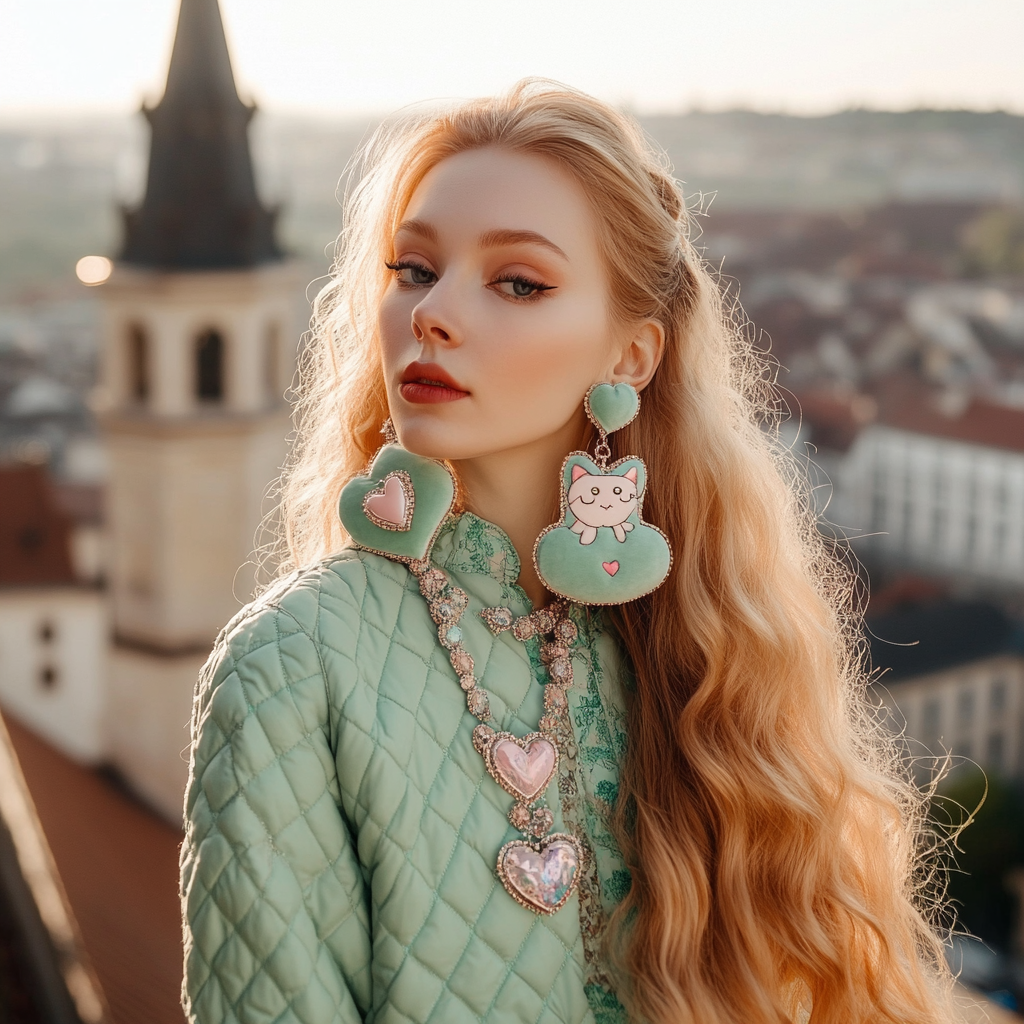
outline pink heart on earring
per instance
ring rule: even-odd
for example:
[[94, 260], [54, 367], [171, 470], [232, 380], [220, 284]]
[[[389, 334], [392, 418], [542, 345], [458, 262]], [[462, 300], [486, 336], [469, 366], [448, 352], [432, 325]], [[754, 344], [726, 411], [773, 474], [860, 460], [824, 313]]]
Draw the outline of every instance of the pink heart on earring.
[[618, 571], [621, 564], [617, 561], [606, 562], [602, 562], [602, 567], [610, 576], [614, 576]]
[[363, 501], [363, 509], [368, 518], [379, 527], [391, 530], [405, 531], [410, 528], [414, 506], [414, 493], [411, 480], [406, 472], [399, 470], [391, 473], [386, 476], [381, 486], [367, 493]]

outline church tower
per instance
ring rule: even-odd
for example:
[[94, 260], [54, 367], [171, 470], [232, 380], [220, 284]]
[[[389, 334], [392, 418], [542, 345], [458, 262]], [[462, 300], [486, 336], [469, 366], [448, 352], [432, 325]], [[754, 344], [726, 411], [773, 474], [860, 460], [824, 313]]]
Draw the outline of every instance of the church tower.
[[267, 493], [285, 458], [290, 424], [284, 394], [294, 371], [301, 293], [297, 268], [284, 258], [275, 236], [275, 212], [262, 205], [257, 193], [247, 132], [254, 111], [237, 94], [217, 0], [182, 0], [164, 96], [156, 106], [142, 108], [152, 130], [146, 194], [139, 208], [125, 212], [124, 247], [103, 292], [105, 313], [101, 417], [112, 461], [108, 501], [111, 611], [113, 623], [112, 676], [107, 712], [109, 757], [136, 790], [168, 816], [180, 820], [191, 697], [197, 673], [218, 631], [250, 596], [255, 582], [254, 539], [271, 502]]

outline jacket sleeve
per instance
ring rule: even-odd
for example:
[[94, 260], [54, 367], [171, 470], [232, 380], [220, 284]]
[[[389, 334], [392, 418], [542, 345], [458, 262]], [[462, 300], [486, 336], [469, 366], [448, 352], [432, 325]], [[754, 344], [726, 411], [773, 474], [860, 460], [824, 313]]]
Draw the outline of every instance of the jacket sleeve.
[[317, 645], [295, 616], [278, 607], [267, 606], [236, 619], [223, 634], [200, 677], [192, 715], [192, 745], [181, 868], [185, 969], [182, 1001], [188, 1020], [197, 1024], [262, 1020], [285, 1024], [355, 1024], [362, 1021], [370, 1006], [370, 930], [364, 880], [340, 805], [336, 765], [331, 746], [327, 687]]

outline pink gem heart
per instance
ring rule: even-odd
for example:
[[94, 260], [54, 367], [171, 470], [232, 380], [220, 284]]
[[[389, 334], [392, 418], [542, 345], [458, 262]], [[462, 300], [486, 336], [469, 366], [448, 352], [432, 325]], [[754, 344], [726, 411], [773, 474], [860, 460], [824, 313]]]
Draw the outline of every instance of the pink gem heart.
[[408, 473], [400, 470], [387, 474], [380, 487], [368, 492], [363, 499], [363, 509], [368, 518], [376, 525], [384, 529], [403, 531], [410, 530], [414, 507], [414, 492], [412, 483]]
[[489, 771], [503, 789], [527, 803], [534, 801], [545, 790], [557, 767], [558, 759], [557, 750], [551, 741], [539, 733], [533, 733], [519, 740], [509, 733], [496, 734], [486, 754], [485, 763]]
[[602, 567], [610, 576], [614, 576], [618, 571], [621, 564], [617, 561], [606, 562], [602, 562]]
[[558, 910], [571, 896], [576, 886], [580, 857], [578, 846], [572, 837], [562, 834], [555, 834], [541, 841], [538, 850], [521, 841], [513, 841], [503, 847], [498, 856], [498, 874], [507, 891], [522, 905], [538, 913], [550, 914]]

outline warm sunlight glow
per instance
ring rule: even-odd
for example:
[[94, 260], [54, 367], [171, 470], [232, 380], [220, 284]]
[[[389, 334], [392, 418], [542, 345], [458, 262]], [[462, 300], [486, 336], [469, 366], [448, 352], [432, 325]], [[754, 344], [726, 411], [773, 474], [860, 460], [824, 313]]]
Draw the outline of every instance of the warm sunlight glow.
[[78, 278], [82, 283], [88, 286], [94, 286], [102, 284], [110, 277], [113, 267], [112, 261], [106, 257], [93, 255], [89, 255], [81, 258], [76, 265], [75, 271]]

